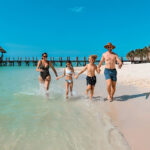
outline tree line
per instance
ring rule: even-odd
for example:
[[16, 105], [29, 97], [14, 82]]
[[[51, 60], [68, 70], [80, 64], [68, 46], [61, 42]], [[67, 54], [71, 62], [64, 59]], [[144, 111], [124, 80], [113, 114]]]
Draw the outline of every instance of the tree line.
[[150, 61], [150, 46], [146, 47], [145, 47], [141, 49], [137, 49], [129, 51], [126, 56], [127, 59], [133, 61], [136, 59], [134, 58], [139, 58], [141, 62], [142, 60], [143, 62], [144, 57], [147, 61]]

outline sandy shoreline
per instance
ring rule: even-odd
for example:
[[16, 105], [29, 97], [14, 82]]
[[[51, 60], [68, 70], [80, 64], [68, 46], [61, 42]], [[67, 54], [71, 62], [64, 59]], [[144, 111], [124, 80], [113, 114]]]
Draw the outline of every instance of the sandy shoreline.
[[[110, 103], [106, 102], [105, 107], [109, 108], [108, 109], [108, 113], [109, 115], [112, 119], [113, 124], [120, 130], [126, 139], [132, 150], [149, 150], [150, 148], [150, 141], [149, 143], [150, 135], [150, 102], [149, 104], [150, 99], [149, 95], [150, 85], [150, 64], [130, 64], [122, 66], [122, 69], [117, 69], [118, 71], [118, 85], [122, 85], [117, 87], [117, 90], [115, 96], [116, 97], [113, 103]], [[103, 74], [104, 70], [104, 65], [101, 69], [101, 75], [97, 75], [97, 77], [98, 81], [96, 86], [95, 93], [96, 96], [101, 95], [106, 96], [107, 94], [105, 91], [104, 93], [105, 83]], [[77, 72], [82, 69], [81, 68], [75, 67], [75, 71]], [[98, 91], [102, 91], [102, 93], [100, 92]]]
[[[124, 64], [122, 68], [123, 69], [120, 69], [116, 68], [118, 73], [117, 78], [118, 79], [117, 82], [123, 85], [127, 85], [129, 86], [131, 85], [135, 87], [140, 89], [143, 88], [150, 89], [150, 63], [146, 63], [148, 64]], [[84, 67], [75, 67], [76, 72], [78, 72]], [[104, 72], [104, 66], [102, 66], [101, 69], [101, 74], [105, 73]]]

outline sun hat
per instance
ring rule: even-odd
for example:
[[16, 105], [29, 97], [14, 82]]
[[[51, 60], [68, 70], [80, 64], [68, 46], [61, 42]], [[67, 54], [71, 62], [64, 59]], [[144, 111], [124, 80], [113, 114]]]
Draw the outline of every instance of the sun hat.
[[107, 49], [108, 47], [112, 47], [113, 50], [115, 47], [116, 46], [112, 45], [112, 43], [109, 43], [103, 47]]

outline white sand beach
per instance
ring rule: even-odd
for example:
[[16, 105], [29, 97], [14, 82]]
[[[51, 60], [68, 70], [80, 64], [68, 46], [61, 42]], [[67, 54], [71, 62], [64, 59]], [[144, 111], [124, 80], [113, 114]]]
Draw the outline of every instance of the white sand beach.
[[144, 64], [136, 64], [124, 65], [122, 69], [118, 69], [118, 82], [125, 85], [133, 85], [139, 88], [146, 88], [150, 89], [150, 64], [148, 63]]
[[[150, 135], [150, 99], [149, 95], [150, 91], [150, 64], [146, 63], [148, 64], [127, 64], [123, 65], [122, 69], [117, 69], [118, 71], [118, 81], [117, 90], [115, 95], [115, 99], [112, 103], [106, 102], [105, 101], [104, 107], [106, 107], [109, 115], [111, 118], [113, 123], [121, 132], [123, 134], [129, 145], [132, 150], [149, 150], [150, 148], [150, 141], [149, 143]], [[101, 69], [101, 74], [97, 76], [97, 82], [95, 92], [95, 96], [99, 96], [103, 97], [103, 98], [107, 96], [107, 94], [105, 90], [106, 88], [104, 76], [103, 74], [104, 70], [104, 65]], [[78, 69], [76, 68], [77, 71], [81, 69], [78, 68]]]

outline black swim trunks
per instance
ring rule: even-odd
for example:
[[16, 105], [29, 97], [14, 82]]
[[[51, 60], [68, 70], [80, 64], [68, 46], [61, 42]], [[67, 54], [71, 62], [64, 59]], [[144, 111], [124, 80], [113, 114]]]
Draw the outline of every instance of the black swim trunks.
[[91, 77], [87, 76], [86, 78], [87, 82], [87, 86], [88, 84], [94, 86], [95, 86], [96, 82], [96, 76]]

